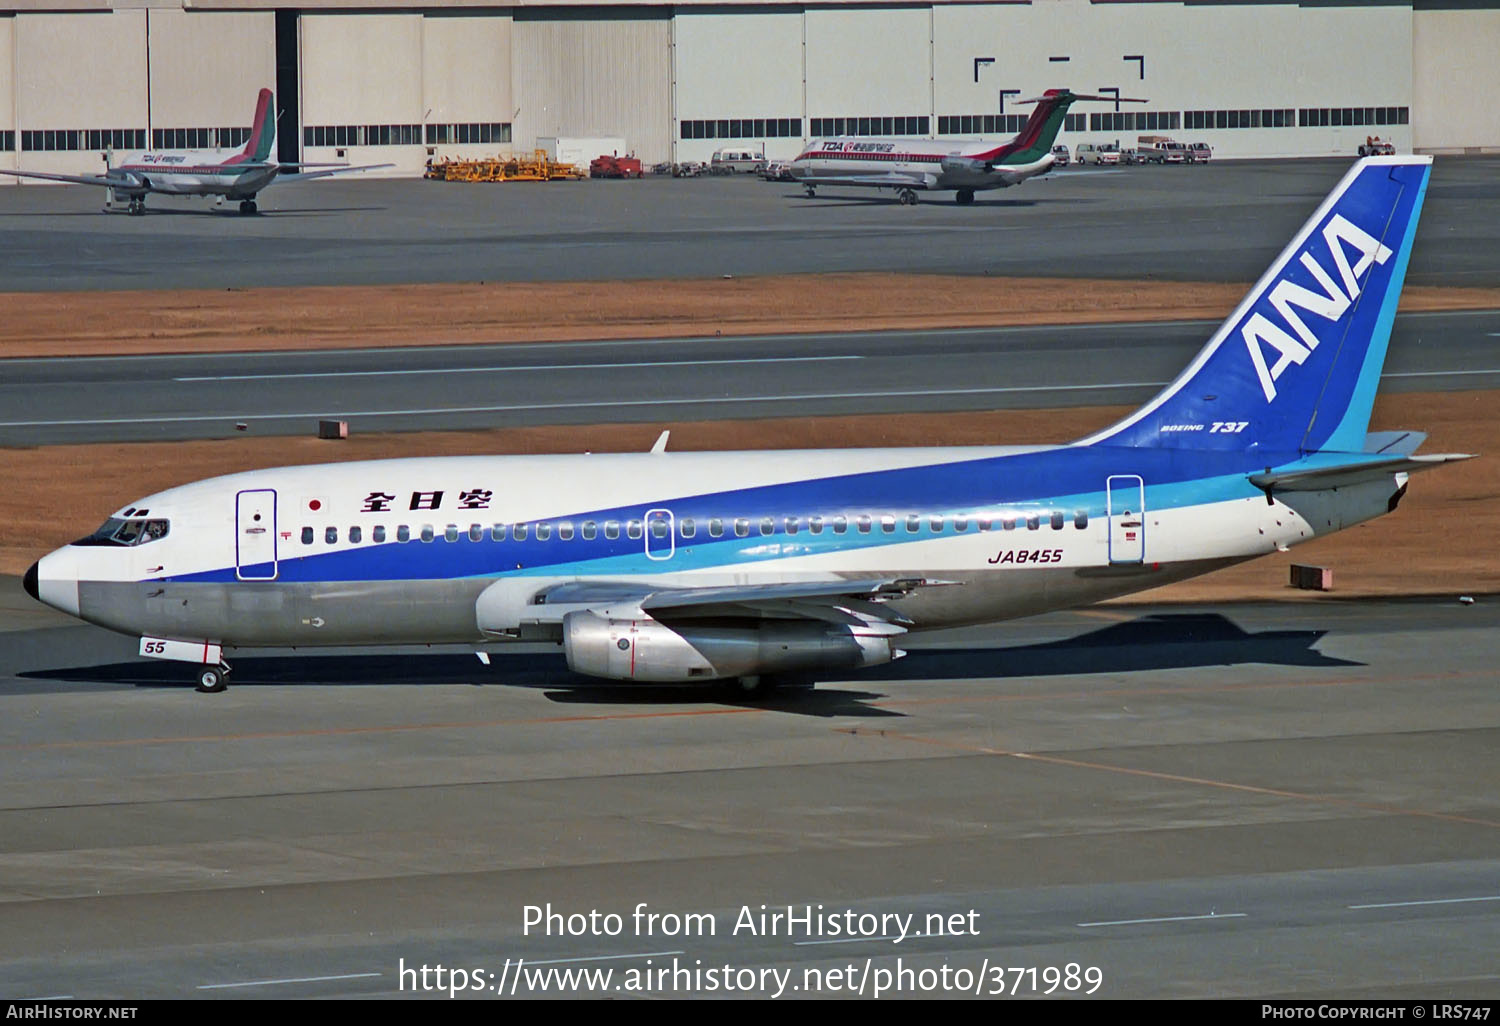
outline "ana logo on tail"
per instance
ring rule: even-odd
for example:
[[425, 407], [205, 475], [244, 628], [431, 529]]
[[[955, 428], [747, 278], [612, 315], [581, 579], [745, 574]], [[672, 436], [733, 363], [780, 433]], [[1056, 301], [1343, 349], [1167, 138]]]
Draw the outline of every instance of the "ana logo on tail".
[[[1342, 281], [1342, 288], [1308, 250], [1300, 255], [1299, 262], [1316, 280], [1323, 292], [1314, 291], [1286, 278], [1277, 283], [1266, 298], [1297, 338], [1261, 312], [1256, 312], [1244, 325], [1241, 331], [1267, 402], [1275, 401], [1277, 394], [1275, 382], [1290, 365], [1303, 363], [1321, 341], [1298, 314], [1298, 309], [1333, 322], [1339, 321], [1361, 293], [1359, 279], [1375, 264], [1386, 264], [1393, 251], [1341, 215], [1336, 214], [1323, 229], [1322, 235]], [[1278, 356], [1275, 363], [1268, 367], [1263, 346], [1269, 346]], [[1346, 245], [1359, 253], [1359, 259], [1351, 266]]]

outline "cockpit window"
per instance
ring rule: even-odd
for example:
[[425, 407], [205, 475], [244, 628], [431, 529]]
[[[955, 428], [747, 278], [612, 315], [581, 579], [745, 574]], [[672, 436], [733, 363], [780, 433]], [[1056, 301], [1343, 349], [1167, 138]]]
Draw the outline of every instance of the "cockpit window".
[[111, 518], [92, 534], [71, 544], [83, 546], [131, 546], [145, 544], [164, 538], [169, 532], [170, 522], [166, 519]]

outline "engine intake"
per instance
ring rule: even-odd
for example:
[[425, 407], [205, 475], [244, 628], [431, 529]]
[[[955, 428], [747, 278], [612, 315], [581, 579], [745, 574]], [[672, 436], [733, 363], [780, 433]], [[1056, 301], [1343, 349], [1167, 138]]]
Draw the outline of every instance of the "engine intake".
[[651, 682], [706, 681], [725, 678], [776, 673], [850, 669], [887, 663], [906, 654], [892, 646], [892, 636], [870, 629], [812, 622], [766, 621], [731, 626], [683, 624], [671, 628], [652, 620], [610, 620], [588, 611], [573, 611], [563, 618], [563, 640], [568, 666], [576, 673], [612, 679]]

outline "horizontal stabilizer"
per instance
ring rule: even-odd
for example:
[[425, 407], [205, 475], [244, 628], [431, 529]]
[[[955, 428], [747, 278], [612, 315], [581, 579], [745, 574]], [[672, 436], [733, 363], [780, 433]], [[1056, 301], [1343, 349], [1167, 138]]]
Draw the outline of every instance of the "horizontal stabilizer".
[[1415, 452], [1427, 438], [1427, 433], [1407, 430], [1366, 433], [1363, 452], [1390, 455], [1409, 455]]
[[1252, 474], [1247, 477], [1251, 483], [1262, 490], [1282, 492], [1309, 491], [1320, 491], [1384, 478], [1396, 473], [1412, 473], [1472, 458], [1472, 454], [1398, 455], [1387, 459], [1370, 459], [1305, 467], [1294, 465], [1281, 470]]

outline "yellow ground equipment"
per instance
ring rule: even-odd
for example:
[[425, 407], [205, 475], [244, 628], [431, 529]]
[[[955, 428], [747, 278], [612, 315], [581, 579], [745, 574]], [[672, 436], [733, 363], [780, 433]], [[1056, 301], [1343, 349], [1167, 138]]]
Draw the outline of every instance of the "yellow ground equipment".
[[586, 172], [570, 164], [559, 163], [550, 159], [545, 150], [538, 149], [529, 154], [500, 155], [492, 158], [466, 159], [445, 158], [440, 161], [428, 161], [424, 177], [437, 180], [471, 182], [575, 180], [586, 177]]

